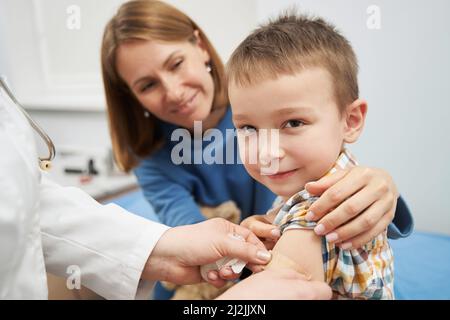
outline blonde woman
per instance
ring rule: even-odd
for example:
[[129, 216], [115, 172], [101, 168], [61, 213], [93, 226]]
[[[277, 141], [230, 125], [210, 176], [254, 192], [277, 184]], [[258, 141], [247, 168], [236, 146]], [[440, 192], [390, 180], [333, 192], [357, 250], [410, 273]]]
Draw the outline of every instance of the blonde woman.
[[[217, 206], [229, 200], [234, 201], [240, 210], [242, 219], [254, 214], [263, 214], [269, 209], [275, 197], [268, 189], [252, 179], [237, 160], [229, 155], [231, 151], [238, 155], [236, 138], [227, 134], [227, 130], [234, 129], [226, 89], [223, 64], [211, 43], [198, 25], [182, 12], [163, 2], [151, 0], [137, 0], [124, 3], [105, 28], [102, 46], [102, 68], [111, 134], [115, 157], [121, 168], [126, 171], [134, 170], [146, 198], [153, 207], [161, 222], [170, 226], [175, 226], [196, 223], [205, 219], [198, 205]], [[322, 196], [311, 208], [315, 219], [321, 227], [320, 235], [332, 234], [337, 244], [351, 241], [352, 247], [358, 247], [368, 242], [389, 226], [389, 237], [394, 238], [407, 236], [412, 228], [412, 221], [409, 211], [401, 199], [389, 174], [380, 169], [358, 167], [320, 180], [307, 186], [309, 192]], [[266, 223], [254, 224], [254, 234], [265, 239], [269, 249], [279, 236], [279, 231]], [[179, 153], [180, 128], [184, 128], [194, 136], [190, 149]], [[203, 133], [209, 129], [218, 129], [222, 135], [223, 139], [213, 139], [207, 131], [204, 138], [198, 136], [199, 127], [195, 128], [195, 121], [199, 121]], [[205, 154], [219, 160], [212, 163], [204, 159]]]

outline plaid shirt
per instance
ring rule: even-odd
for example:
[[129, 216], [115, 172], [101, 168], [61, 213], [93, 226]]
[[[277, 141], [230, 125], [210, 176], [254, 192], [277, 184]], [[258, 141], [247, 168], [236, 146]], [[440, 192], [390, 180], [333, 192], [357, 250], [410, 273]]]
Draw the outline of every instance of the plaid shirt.
[[[394, 299], [393, 282], [393, 254], [387, 238], [387, 230], [362, 247], [357, 249], [343, 250], [331, 243], [326, 242], [326, 237], [322, 237], [322, 252], [325, 280], [331, 287], [333, 291], [333, 297], [337, 299]], [[281, 198], [276, 199], [274, 205], [282, 204], [273, 223], [279, 226], [282, 232], [292, 229], [304, 229], [311, 230], [316, 226], [316, 222], [306, 221], [305, 217], [309, 208], [318, 198], [310, 195], [305, 189], [294, 195], [284, 203], [280, 203]], [[343, 150], [334, 166], [326, 175], [332, 174], [338, 170], [350, 168], [358, 165], [352, 156], [347, 150]]]

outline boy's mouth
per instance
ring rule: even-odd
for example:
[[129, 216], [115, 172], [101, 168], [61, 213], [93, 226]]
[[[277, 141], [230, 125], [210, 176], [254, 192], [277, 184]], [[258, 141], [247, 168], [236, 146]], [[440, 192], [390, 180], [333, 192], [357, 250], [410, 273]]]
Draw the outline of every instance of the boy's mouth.
[[262, 175], [264, 175], [271, 179], [283, 179], [288, 177], [294, 174], [298, 169], [294, 169], [292, 170], [280, 172], [273, 174], [266, 174], [262, 173]]

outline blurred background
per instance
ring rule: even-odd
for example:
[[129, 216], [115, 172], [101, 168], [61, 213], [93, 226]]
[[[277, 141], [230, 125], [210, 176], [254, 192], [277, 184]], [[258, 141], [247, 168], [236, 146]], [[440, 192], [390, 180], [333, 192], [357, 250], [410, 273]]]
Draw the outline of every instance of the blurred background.
[[[391, 174], [414, 216], [417, 230], [450, 235], [450, 98], [450, 18], [450, 2], [445, 0], [424, 1], [386, 0], [369, 1], [365, 0], [307, 0], [299, 1], [241, 0], [212, 1], [202, 0], [176, 1], [169, 2], [187, 13], [200, 25], [225, 61], [240, 41], [260, 23], [295, 4], [302, 12], [319, 15], [334, 23], [351, 42], [359, 59], [360, 69], [359, 79], [361, 96], [368, 100], [369, 110], [366, 128], [359, 142], [351, 148], [362, 164], [383, 168]], [[120, 174], [111, 161], [111, 151], [100, 70], [100, 44], [104, 26], [123, 1], [117, 0], [0, 0], [0, 74], [5, 76], [14, 92], [33, 117], [52, 137], [59, 153], [55, 162], [54, 178], [63, 184], [80, 186], [98, 199], [106, 201], [136, 187], [134, 177]], [[80, 179], [79, 170], [100, 173], [95, 180]]]

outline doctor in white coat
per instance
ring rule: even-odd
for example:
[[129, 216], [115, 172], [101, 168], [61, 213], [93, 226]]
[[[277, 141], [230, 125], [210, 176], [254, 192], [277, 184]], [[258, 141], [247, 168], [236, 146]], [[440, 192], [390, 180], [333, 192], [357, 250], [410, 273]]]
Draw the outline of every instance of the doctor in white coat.
[[[213, 262], [225, 256], [233, 256], [254, 264], [256, 270], [269, 261], [270, 255], [260, 241], [249, 230], [220, 219], [210, 220], [199, 224], [174, 228], [155, 223], [129, 213], [115, 205], [101, 205], [79, 189], [70, 187], [62, 187], [48, 180], [44, 172], [39, 169], [32, 129], [27, 120], [3, 89], [0, 88], [0, 288], [0, 299], [46, 299], [48, 295], [46, 271], [66, 278], [68, 270], [79, 270], [80, 283], [107, 299], [121, 299], [148, 298], [153, 280], [166, 280], [181, 284], [202, 282], [198, 266]], [[329, 298], [332, 292], [325, 284], [305, 281], [297, 274], [288, 271], [275, 274], [264, 271], [255, 276], [249, 277], [222, 295], [224, 299], [258, 298], [271, 299]], [[209, 282], [217, 286], [224, 285], [225, 279], [236, 278], [237, 275], [226, 276], [213, 270], [209, 275]], [[235, 239], [229, 234], [238, 234], [248, 241], [242, 242]], [[275, 284], [280, 289], [275, 297], [272, 289]]]

